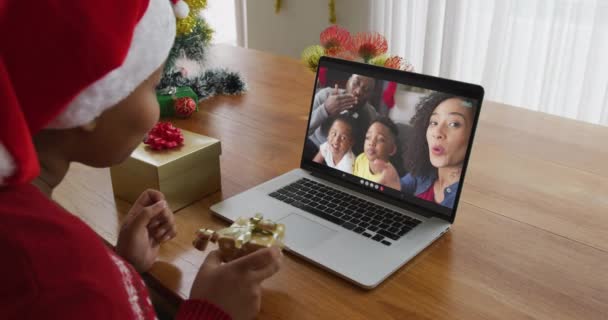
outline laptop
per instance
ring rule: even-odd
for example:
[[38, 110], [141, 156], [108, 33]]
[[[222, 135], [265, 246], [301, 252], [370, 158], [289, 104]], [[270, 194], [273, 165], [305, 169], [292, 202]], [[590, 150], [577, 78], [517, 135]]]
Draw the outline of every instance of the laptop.
[[318, 66], [307, 127], [300, 167], [216, 204], [211, 207], [212, 212], [221, 218], [231, 221], [257, 213], [287, 226], [284, 242], [286, 250], [364, 288], [370, 289], [375, 287], [449, 230], [455, 219], [484, 93], [482, 86], [322, 56]]

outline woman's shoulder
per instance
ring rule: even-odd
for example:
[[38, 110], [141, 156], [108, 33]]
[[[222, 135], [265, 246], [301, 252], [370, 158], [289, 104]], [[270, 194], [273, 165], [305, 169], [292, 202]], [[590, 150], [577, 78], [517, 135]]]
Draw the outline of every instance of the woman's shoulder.
[[18, 256], [26, 260], [33, 272], [47, 273], [51, 270], [55, 270], [66, 276], [71, 272], [86, 271], [91, 268], [105, 267], [103, 262], [111, 262], [108, 255], [108, 249], [95, 232], [79, 219], [49, 199], [34, 187], [20, 187], [9, 190], [0, 190], [0, 218], [2, 222], [0, 226], [0, 251], [9, 248], [14, 251], [18, 251]]
[[413, 177], [411, 173], [408, 173], [400, 179], [402, 183], [411, 183], [415, 182], [415, 178]]
[[434, 181], [435, 178], [433, 177], [427, 176], [413, 175], [410, 173], [408, 173], [400, 179], [403, 182], [423, 183], [430, 182]]
[[0, 281], [8, 286], [3, 290], [16, 291], [14, 299], [21, 301], [36, 301], [43, 304], [53, 295], [58, 296], [70, 292], [94, 296], [96, 300], [108, 299], [106, 305], [114, 305], [124, 299], [120, 279], [120, 273], [111, 257], [110, 250], [95, 232], [79, 219], [49, 199], [33, 186], [21, 186], [13, 188], [0, 190], [0, 252], [11, 257], [0, 265]]
[[426, 190], [432, 184], [434, 180], [432, 177], [422, 176], [416, 176], [409, 173], [400, 179], [402, 190], [405, 192], [418, 194], [422, 190]]
[[[76, 232], [84, 232], [87, 237], [91, 233], [95, 234], [91, 229], [78, 218], [40, 192], [34, 185], [22, 185], [0, 190], [0, 213], [3, 223], [0, 228], [8, 229], [7, 225], [11, 224], [21, 230], [26, 229], [43, 234], [57, 228], [63, 230], [65, 235], [70, 235]], [[7, 230], [9, 233], [13, 230]], [[37, 235], [33, 234], [30, 237]]]

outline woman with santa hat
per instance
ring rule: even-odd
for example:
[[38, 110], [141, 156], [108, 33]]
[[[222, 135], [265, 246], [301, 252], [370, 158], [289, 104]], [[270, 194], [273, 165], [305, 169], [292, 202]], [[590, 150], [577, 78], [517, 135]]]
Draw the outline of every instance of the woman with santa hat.
[[[0, 319], [152, 319], [156, 317], [144, 284], [138, 272], [146, 272], [156, 260], [159, 246], [176, 235], [173, 215], [160, 191], [146, 190], [131, 208], [122, 227], [114, 250], [107, 247], [91, 228], [51, 200], [52, 189], [63, 180], [71, 161], [97, 167], [109, 167], [126, 159], [156, 122], [160, 114], [154, 91], [175, 36], [175, 14], [182, 16], [187, 9], [182, 1], [146, 0], [61, 1], [57, 0], [1, 0], [0, 5], [0, 251]], [[176, 319], [247, 319], [255, 317], [260, 308], [261, 282], [279, 270], [281, 253], [274, 248], [262, 250], [228, 263], [222, 263], [218, 252], [211, 252], [201, 267], [192, 287], [190, 298], [180, 306]]]

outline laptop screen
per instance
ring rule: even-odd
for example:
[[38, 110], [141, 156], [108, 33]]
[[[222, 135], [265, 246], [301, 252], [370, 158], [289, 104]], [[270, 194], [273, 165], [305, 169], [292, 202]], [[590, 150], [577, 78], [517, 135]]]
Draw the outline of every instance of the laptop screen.
[[302, 160], [306, 164], [374, 194], [381, 194], [403, 203], [437, 213], [452, 221], [460, 194], [469, 153], [483, 95], [483, 89], [478, 86], [411, 73], [387, 69], [333, 59], [322, 59], [317, 72], [314, 94]]

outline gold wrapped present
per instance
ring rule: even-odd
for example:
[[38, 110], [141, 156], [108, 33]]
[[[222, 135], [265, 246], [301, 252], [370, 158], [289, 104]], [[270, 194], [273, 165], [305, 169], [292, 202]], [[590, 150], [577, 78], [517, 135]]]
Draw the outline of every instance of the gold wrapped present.
[[238, 218], [230, 227], [216, 231], [204, 228], [197, 231], [195, 240], [193, 242], [194, 247], [201, 251], [205, 250], [209, 242], [217, 243], [224, 261], [230, 261], [250, 253], [259, 249], [274, 246], [283, 247], [283, 242], [285, 231], [285, 226], [264, 218], [259, 212], [252, 218]]
[[163, 150], [153, 150], [148, 146], [142, 143], [137, 147], [128, 159], [121, 164], [110, 168], [113, 190], [116, 197], [132, 203], [136, 200], [143, 191], [149, 188], [161, 191], [165, 196], [170, 208], [174, 212], [194, 202], [211, 193], [218, 191], [221, 187], [219, 157], [221, 153], [220, 141], [216, 139], [184, 130], [181, 130], [184, 138], [183, 145], [175, 149]]

